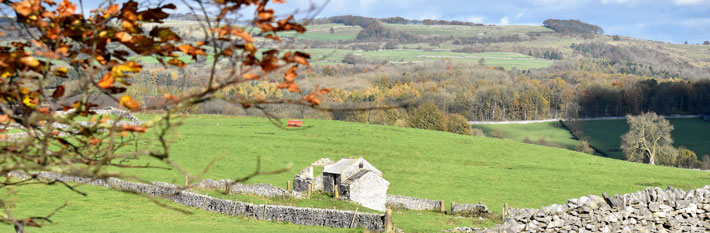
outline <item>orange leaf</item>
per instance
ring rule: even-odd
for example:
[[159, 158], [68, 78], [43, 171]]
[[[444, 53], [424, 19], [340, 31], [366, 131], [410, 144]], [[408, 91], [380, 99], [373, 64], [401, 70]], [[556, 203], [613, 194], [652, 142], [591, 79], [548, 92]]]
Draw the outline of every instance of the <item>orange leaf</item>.
[[292, 83], [290, 83], [288, 87], [288, 91], [291, 92], [300, 92], [300, 89], [298, 85], [294, 82]]
[[272, 16], [273, 18], [274, 13], [273, 9], [268, 9], [257, 12], [257, 16], [262, 20], [271, 20]]
[[236, 29], [234, 29], [232, 30], [232, 34], [241, 38], [246, 42], [248, 43], [252, 43], [255, 41], [251, 35], [246, 31], [240, 28]]
[[28, 16], [32, 11], [33, 5], [30, 1], [24, 0], [26, 1], [12, 3], [12, 6], [16, 12], [24, 16]]
[[63, 96], [65, 91], [65, 89], [64, 85], [59, 85], [55, 90], [52, 95], [52, 98], [58, 98]]
[[168, 64], [178, 67], [183, 68], [186, 66], [186, 63], [181, 60], [175, 58], [168, 60]]
[[66, 17], [70, 16], [74, 13], [76, 9], [76, 5], [72, 3], [67, 0], [65, 0], [61, 3], [60, 3], [56, 10], [59, 14], [60, 17]]
[[242, 74], [242, 78], [246, 79], [247, 80], [256, 80], [260, 79], [260, 76], [252, 73], [248, 73], [243, 75]]
[[115, 79], [111, 73], [106, 73], [103, 77], [98, 83], [98, 86], [104, 89], [108, 89], [112, 87], [115, 81]]
[[50, 114], [50, 111], [48, 107], [41, 107], [40, 109], [39, 107], [39, 112], [42, 114]]
[[308, 66], [308, 64], [309, 66], [308, 59], [310, 59], [310, 54], [302, 52], [298, 52], [298, 51], [294, 53], [294, 59], [297, 63]]
[[292, 66], [287, 70], [285, 74], [285, 78], [284, 79], [288, 82], [293, 82], [298, 75], [296, 71], [297, 71], [298, 67], [296, 66]]
[[124, 96], [120, 98], [120, 103], [125, 107], [133, 111], [135, 111], [139, 109], [141, 104], [131, 98], [133, 97], [127, 96], [129, 95], [124, 95]]
[[126, 42], [130, 42], [133, 38], [129, 33], [125, 32], [119, 32], [115, 34], [115, 37], [120, 41], [126, 43]]
[[281, 42], [281, 40], [278, 36], [271, 34], [269, 34], [264, 37], [270, 39]]
[[[141, 132], [145, 133], [147, 130], [147, 128], [143, 126], [137, 126], [125, 124], [125, 125], [122, 126], [122, 129], [125, 131], [137, 132]], [[123, 137], [123, 134], [122, 135]]]
[[287, 2], [284, 0], [273, 0], [272, 2], [276, 4], [283, 4]]
[[93, 145], [99, 145], [97, 144], [101, 143], [102, 140], [97, 138], [93, 138], [90, 140], [90, 144]]
[[37, 59], [31, 56], [29, 56], [21, 58], [21, 62], [26, 65], [31, 67], [35, 67], [39, 65], [41, 63]]
[[10, 119], [9, 115], [5, 114], [1, 114], [3, 115], [0, 115], [0, 122], [5, 122], [10, 120]]

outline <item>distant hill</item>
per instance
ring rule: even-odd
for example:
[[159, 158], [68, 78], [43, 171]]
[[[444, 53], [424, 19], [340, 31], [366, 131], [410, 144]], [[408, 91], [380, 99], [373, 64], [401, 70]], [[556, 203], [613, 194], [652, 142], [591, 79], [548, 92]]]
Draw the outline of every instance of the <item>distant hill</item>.
[[562, 33], [578, 33], [601, 34], [605, 34], [602, 28], [596, 25], [594, 25], [577, 20], [569, 19], [571, 20], [548, 19], [543, 22], [544, 26], [552, 29], [557, 32]]

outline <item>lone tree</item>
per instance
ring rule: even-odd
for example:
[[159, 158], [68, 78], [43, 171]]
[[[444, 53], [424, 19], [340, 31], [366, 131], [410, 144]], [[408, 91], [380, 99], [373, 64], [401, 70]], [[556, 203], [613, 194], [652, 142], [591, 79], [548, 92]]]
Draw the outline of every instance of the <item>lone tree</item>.
[[[184, 7], [198, 20], [201, 35], [197, 37], [181, 35], [163, 23], [177, 6], [159, 1], [122, 1], [120, 5], [111, 0], [103, 1], [97, 9], [84, 9], [67, 0], [0, 0], [0, 13], [13, 18], [0, 24], [2, 31], [20, 35], [20, 39], [9, 41], [0, 37], [0, 130], [14, 128], [22, 132], [14, 135], [0, 135], [0, 190], [18, 186], [63, 184], [71, 190], [83, 195], [69, 184], [40, 179], [35, 176], [22, 180], [10, 176], [14, 172], [32, 173], [44, 171], [99, 179], [128, 176], [113, 168], [155, 168], [155, 161], [150, 165], [124, 165], [121, 160], [141, 158], [153, 159], [163, 166], [183, 172], [190, 182], [200, 177], [189, 173], [171, 160], [168, 137], [170, 131], [180, 124], [180, 113], [211, 100], [219, 99], [243, 108], [255, 108], [275, 122], [279, 120], [266, 110], [265, 105], [287, 104], [318, 108], [322, 95], [330, 90], [315, 88], [309, 93], [302, 93], [297, 82], [299, 68], [309, 65], [310, 54], [279, 48], [279, 32], [292, 31], [303, 34], [307, 28], [294, 21], [293, 15], [277, 17], [269, 2], [284, 4], [284, 0], [183, 0]], [[140, 62], [143, 57], [153, 57], [164, 67], [179, 69], [194, 65], [208, 66], [210, 71], [200, 88], [181, 94], [164, 94], [162, 103], [149, 107], [143, 106], [130, 95], [131, 84], [144, 66]], [[145, 123], [128, 123], [98, 115], [90, 96], [106, 95], [130, 111], [160, 111], [156, 118]], [[9, 207], [15, 199], [10, 195], [1, 195], [0, 200], [0, 223], [11, 225], [20, 233], [27, 226], [39, 226], [49, 221], [54, 212], [43, 215], [25, 216], [13, 215]], [[285, 92], [291, 92], [288, 98], [252, 96], [229, 93], [229, 89], [246, 82], [272, 82]], [[69, 97], [79, 97], [77, 102], [63, 107], [61, 112], [49, 107], [52, 102]], [[139, 138], [156, 142], [157, 147], [133, 148]], [[67, 81], [79, 81], [79, 92], [65, 93]], [[255, 175], [272, 173], [277, 171], [260, 171], [258, 165], [254, 174], [233, 180], [244, 180]], [[246, 18], [251, 25], [236, 25], [231, 22], [246, 22]], [[198, 60], [207, 60], [206, 65], [193, 63]], [[260, 49], [258, 45], [271, 45]], [[195, 38], [188, 42], [184, 38]]]
[[622, 142], [621, 147], [627, 160], [638, 162], [647, 162], [654, 166], [659, 160], [666, 161], [671, 161], [669, 157], [675, 156], [675, 150], [672, 146], [673, 141], [671, 134], [673, 127], [667, 120], [653, 112], [649, 112], [636, 116], [627, 115], [627, 119], [630, 129], [627, 133], [622, 136]]

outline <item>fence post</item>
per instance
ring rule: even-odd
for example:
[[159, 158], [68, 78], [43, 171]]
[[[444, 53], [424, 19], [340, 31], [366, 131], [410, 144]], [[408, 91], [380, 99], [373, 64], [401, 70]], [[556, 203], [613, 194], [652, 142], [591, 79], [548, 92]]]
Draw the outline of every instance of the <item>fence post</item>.
[[445, 208], [446, 210], [445, 206], [445, 202], [444, 200], [440, 200], [440, 212], [445, 213]]
[[355, 214], [354, 212], [353, 218], [352, 220], [349, 228], [352, 228], [354, 224], [354, 222], [356, 218], [359, 207], [356, 207]]
[[450, 214], [454, 214], [454, 210], [453, 212], [454, 208], [455, 202], [452, 201], [451, 203], [450, 210]]
[[502, 220], [505, 221], [506, 216], [507, 218], [508, 212], [508, 203], [504, 203], [503, 211]]
[[333, 186], [334, 188], [334, 197], [335, 199], [339, 199], [339, 191], [337, 186]]
[[312, 191], [312, 184], [309, 183], [307, 186], [307, 196], [310, 198]]
[[287, 180], [287, 191], [291, 192], [292, 191], [292, 187], [290, 179], [288, 182]]
[[394, 232], [393, 229], [394, 229], [392, 221], [392, 211], [391, 209], [387, 209], [386, 211], [385, 220], [385, 232], [389, 233]]

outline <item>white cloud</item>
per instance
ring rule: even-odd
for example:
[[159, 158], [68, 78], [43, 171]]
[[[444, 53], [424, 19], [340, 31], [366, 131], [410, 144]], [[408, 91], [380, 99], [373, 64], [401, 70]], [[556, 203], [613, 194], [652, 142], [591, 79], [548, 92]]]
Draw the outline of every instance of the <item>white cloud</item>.
[[501, 19], [499, 23], [501, 25], [505, 25], [509, 24], [509, 19], [507, 16], [502, 18]]
[[709, 4], [710, 2], [709, 0], [673, 0], [673, 4], [674, 3], [677, 5], [690, 5], [705, 4]]
[[518, 13], [515, 17], [516, 20], [519, 19], [525, 15], [525, 14], [521, 12], [522, 13]]

